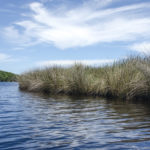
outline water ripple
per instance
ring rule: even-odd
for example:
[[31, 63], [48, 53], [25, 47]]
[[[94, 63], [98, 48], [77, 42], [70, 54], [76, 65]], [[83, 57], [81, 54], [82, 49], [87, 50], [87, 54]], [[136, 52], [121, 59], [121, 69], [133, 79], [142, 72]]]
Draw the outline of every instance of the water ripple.
[[59, 149], [63, 150], [72, 149], [78, 150], [79, 149], [108, 149], [112, 150], [121, 149], [150, 149], [150, 104], [141, 104], [119, 100], [113, 100], [113, 101], [97, 98], [74, 98], [58, 96], [56, 97], [49, 97], [42, 95], [34, 95], [29, 93], [19, 92], [17, 83], [0, 83], [0, 131], [0, 149], [5, 150], [18, 150], [35, 149], [39, 150], [54, 149]]

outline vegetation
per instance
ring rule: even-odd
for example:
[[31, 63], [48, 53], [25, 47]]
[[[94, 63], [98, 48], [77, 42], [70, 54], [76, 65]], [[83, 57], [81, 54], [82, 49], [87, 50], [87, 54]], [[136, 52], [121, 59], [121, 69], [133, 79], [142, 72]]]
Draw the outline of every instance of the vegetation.
[[21, 75], [18, 79], [20, 85], [20, 89], [32, 92], [40, 92], [56, 94], [63, 93], [61, 94], [82, 95], [86, 95], [101, 96], [113, 98], [132, 99], [150, 99], [150, 57], [130, 57], [130, 58], [115, 62], [111, 65], [107, 65], [102, 67], [97, 67], [99, 68], [93, 67], [85, 66], [81, 64], [76, 64], [69, 68], [64, 68], [56, 66], [51, 68], [39, 69], [27, 72]]
[[3, 71], [0, 71], [0, 82], [11, 82], [16, 80], [16, 75], [12, 73]]

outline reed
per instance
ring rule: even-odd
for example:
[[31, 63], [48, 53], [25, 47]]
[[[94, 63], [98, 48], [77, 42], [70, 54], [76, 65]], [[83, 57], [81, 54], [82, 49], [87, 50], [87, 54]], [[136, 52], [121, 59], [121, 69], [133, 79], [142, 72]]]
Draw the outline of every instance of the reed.
[[102, 96], [106, 97], [115, 98], [113, 97], [124, 99], [149, 99], [150, 95], [150, 61], [149, 57], [140, 57], [130, 57], [126, 59], [115, 62], [111, 65], [106, 65], [102, 67], [93, 67], [85, 66], [81, 64], [75, 64], [69, 68], [64, 68], [56, 66], [48, 68], [35, 70], [24, 73], [20, 76], [18, 78], [19, 85], [21, 90], [25, 90], [31, 92], [40, 92], [56, 94], [63, 93], [63, 94], [80, 95], [85, 95]]

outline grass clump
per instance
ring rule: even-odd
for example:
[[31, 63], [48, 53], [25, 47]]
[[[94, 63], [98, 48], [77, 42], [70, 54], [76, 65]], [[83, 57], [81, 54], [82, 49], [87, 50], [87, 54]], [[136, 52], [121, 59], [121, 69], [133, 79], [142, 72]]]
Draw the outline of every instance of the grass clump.
[[86, 95], [101, 96], [114, 98], [114, 97], [118, 98], [127, 99], [139, 99], [143, 98], [148, 100], [150, 96], [150, 61], [149, 57], [131, 57], [121, 61], [115, 62], [111, 65], [107, 65], [102, 67], [93, 67], [85, 66], [81, 64], [76, 64], [69, 68], [56, 67], [58, 66], [48, 68], [31, 71], [23, 74], [18, 78], [20, 89], [32, 92], [40, 92], [56, 94], [63, 93], [63, 94], [80, 95]]

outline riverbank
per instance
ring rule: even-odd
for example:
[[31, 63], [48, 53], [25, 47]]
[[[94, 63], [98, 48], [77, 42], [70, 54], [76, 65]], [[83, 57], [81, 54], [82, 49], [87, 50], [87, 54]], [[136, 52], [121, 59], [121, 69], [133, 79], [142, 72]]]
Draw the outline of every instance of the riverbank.
[[95, 96], [100, 96], [113, 98], [130, 99], [149, 99], [150, 95], [150, 57], [130, 57], [130, 58], [122, 60], [115, 62], [111, 65], [107, 65], [102, 67], [97, 67], [99, 68], [93, 67], [85, 66], [81, 64], [76, 64], [70, 68], [56, 67], [47, 68], [43, 69], [39, 69], [27, 72], [18, 77], [19, 86], [21, 90], [29, 91], [30, 92], [34, 92], [58, 94], [80, 95]]
[[16, 81], [16, 75], [10, 72], [2, 71], [0, 69], [0, 82], [9, 82]]

